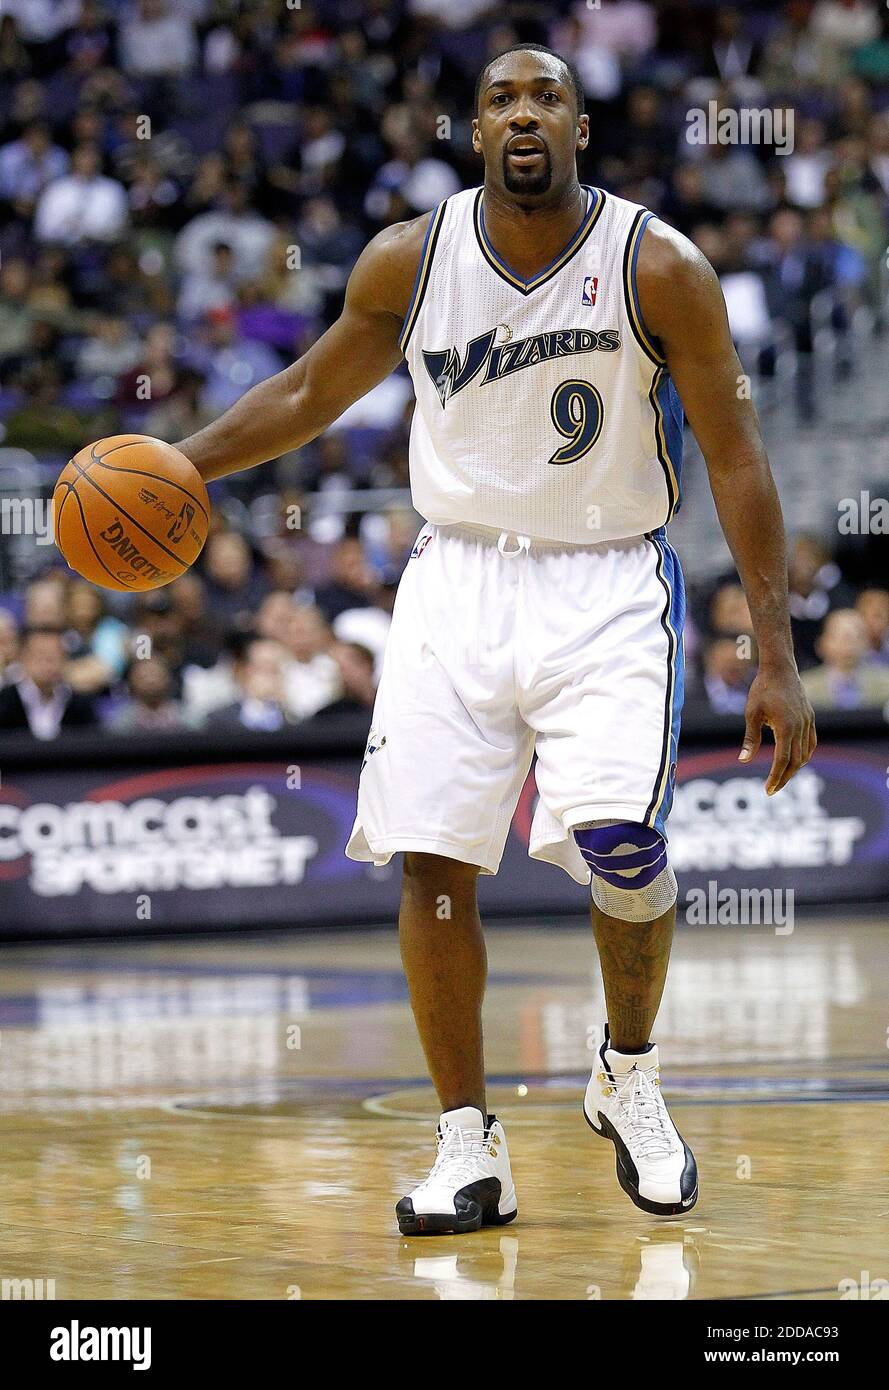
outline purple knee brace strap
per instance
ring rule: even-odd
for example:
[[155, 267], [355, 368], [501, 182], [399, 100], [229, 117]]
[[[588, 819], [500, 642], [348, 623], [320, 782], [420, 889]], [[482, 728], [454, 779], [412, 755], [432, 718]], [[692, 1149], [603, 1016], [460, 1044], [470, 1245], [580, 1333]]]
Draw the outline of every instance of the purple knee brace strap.
[[647, 887], [667, 866], [667, 846], [661, 835], [656, 831], [640, 824], [620, 823], [616, 824], [576, 828], [573, 833], [584, 860], [588, 863], [594, 875], [614, 887], [621, 889]]

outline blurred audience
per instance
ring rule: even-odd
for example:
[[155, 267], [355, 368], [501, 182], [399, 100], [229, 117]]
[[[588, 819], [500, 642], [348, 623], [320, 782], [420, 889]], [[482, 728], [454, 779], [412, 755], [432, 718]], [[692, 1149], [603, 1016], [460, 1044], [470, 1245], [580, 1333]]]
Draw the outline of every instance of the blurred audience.
[[889, 701], [889, 668], [869, 661], [868, 629], [860, 613], [850, 608], [839, 608], [828, 614], [821, 634], [816, 643], [816, 651], [822, 663], [802, 674], [804, 686], [815, 709], [857, 709], [880, 706]]
[[108, 722], [111, 729], [117, 732], [162, 731], [173, 731], [183, 728], [185, 724], [180, 704], [172, 697], [173, 683], [170, 670], [162, 658], [155, 657], [143, 660], [133, 660], [126, 676], [127, 697]]
[[848, 606], [854, 602], [853, 590], [842, 578], [841, 572], [831, 555], [827, 542], [818, 536], [803, 534], [796, 538], [789, 549], [789, 597], [792, 633], [798, 662], [801, 669], [814, 665], [817, 659], [817, 644], [826, 615], [835, 608]]
[[58, 736], [61, 731], [95, 725], [98, 721], [96, 708], [91, 696], [74, 692], [64, 677], [66, 655], [62, 633], [59, 629], [33, 627], [26, 630], [22, 638], [20, 658], [20, 672], [11, 683], [0, 689], [0, 731], [27, 730], [37, 739], [49, 740]]
[[342, 713], [370, 715], [373, 708], [376, 691], [375, 664], [374, 654], [367, 647], [355, 642], [338, 642], [332, 649], [332, 655], [338, 669], [342, 688], [341, 696], [325, 708], [325, 713]]
[[750, 685], [755, 673], [755, 666], [749, 654], [744, 655], [745, 648], [740, 648], [736, 640], [724, 637], [710, 642], [705, 649], [703, 663], [704, 667], [703, 684], [710, 707], [714, 712], [722, 714], [743, 714]]
[[889, 665], [889, 590], [878, 588], [866, 588], [858, 596], [855, 607], [864, 624], [868, 643], [868, 660], [881, 665]]
[[334, 549], [329, 582], [316, 590], [315, 602], [327, 621], [332, 623], [339, 615], [347, 610], [369, 606], [373, 580], [365, 559], [363, 547], [359, 539], [350, 537], [339, 542]]
[[212, 713], [208, 718], [207, 727], [218, 732], [241, 730], [256, 732], [275, 732], [291, 721], [287, 701], [285, 673], [287, 653], [281, 644], [266, 638], [257, 638], [248, 642], [242, 655], [235, 664], [235, 678], [238, 689], [237, 699]]

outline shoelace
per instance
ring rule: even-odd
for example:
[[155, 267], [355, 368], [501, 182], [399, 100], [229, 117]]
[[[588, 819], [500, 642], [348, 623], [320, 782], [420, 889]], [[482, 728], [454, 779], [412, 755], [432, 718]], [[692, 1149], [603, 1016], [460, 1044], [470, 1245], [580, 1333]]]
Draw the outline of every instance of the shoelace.
[[621, 1108], [621, 1126], [626, 1132], [625, 1136], [639, 1157], [650, 1159], [666, 1157], [674, 1152], [676, 1143], [663, 1099], [658, 1088], [656, 1066], [645, 1069], [633, 1068], [620, 1080], [615, 1076], [612, 1081], [612, 1091]]
[[449, 1128], [443, 1136], [439, 1136], [437, 1158], [428, 1176], [419, 1186], [419, 1190], [445, 1177], [450, 1181], [471, 1178], [477, 1174], [477, 1165], [479, 1157], [488, 1150], [489, 1143], [483, 1130], [466, 1130], [459, 1128]]

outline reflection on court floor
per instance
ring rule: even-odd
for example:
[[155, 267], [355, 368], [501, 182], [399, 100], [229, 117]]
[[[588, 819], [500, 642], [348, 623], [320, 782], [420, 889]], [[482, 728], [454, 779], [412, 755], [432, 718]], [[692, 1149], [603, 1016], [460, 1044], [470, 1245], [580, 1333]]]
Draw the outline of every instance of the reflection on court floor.
[[604, 1012], [588, 927], [490, 931], [490, 980], [486, 1014], [489, 1105], [508, 1127], [520, 1216], [510, 1231], [421, 1240], [398, 1236], [393, 1201], [429, 1167], [437, 1109], [411, 1022], [393, 931], [177, 943], [5, 949], [0, 963], [0, 1127], [5, 1179], [0, 1196], [0, 1279], [52, 1283], [56, 1297], [569, 1299], [808, 1298], [887, 1297], [889, 1288], [889, 1168], [884, 1138], [889, 1100], [884, 920], [800, 922], [789, 937], [758, 928], [687, 929], [679, 934], [658, 1030], [666, 1095], [701, 1169], [701, 1199], [689, 1217], [659, 1222], [632, 1207], [614, 1181], [613, 1150], [590, 1135], [579, 1108]]

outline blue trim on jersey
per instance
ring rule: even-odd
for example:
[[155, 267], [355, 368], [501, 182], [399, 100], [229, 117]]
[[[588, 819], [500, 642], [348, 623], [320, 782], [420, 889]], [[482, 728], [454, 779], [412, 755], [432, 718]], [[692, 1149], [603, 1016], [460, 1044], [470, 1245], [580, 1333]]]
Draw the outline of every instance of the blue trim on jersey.
[[403, 323], [399, 339], [399, 347], [404, 355], [425, 294], [448, 198], [436, 205], [432, 213], [423, 242], [410, 299]]
[[650, 332], [645, 323], [639, 300], [636, 277], [638, 256], [645, 228], [656, 215], [648, 210], [636, 216], [628, 243], [630, 254], [628, 278], [631, 300], [631, 326], [646, 353], [659, 365], [666, 361], [660, 340]]
[[679, 395], [668, 371], [664, 369], [660, 374], [655, 394], [662, 421], [666, 452], [675, 482], [675, 496], [666, 519], [668, 523], [681, 506], [681, 482], [684, 430], [684, 412]]
[[653, 795], [644, 820], [666, 839], [666, 821], [672, 807], [682, 707], [685, 688], [684, 644], [682, 639], [685, 617], [685, 586], [679, 559], [667, 540], [665, 530], [661, 528], [648, 536], [657, 554], [657, 576], [665, 591], [666, 603], [660, 620], [668, 639], [668, 676], [665, 692], [664, 735], [660, 761]]

